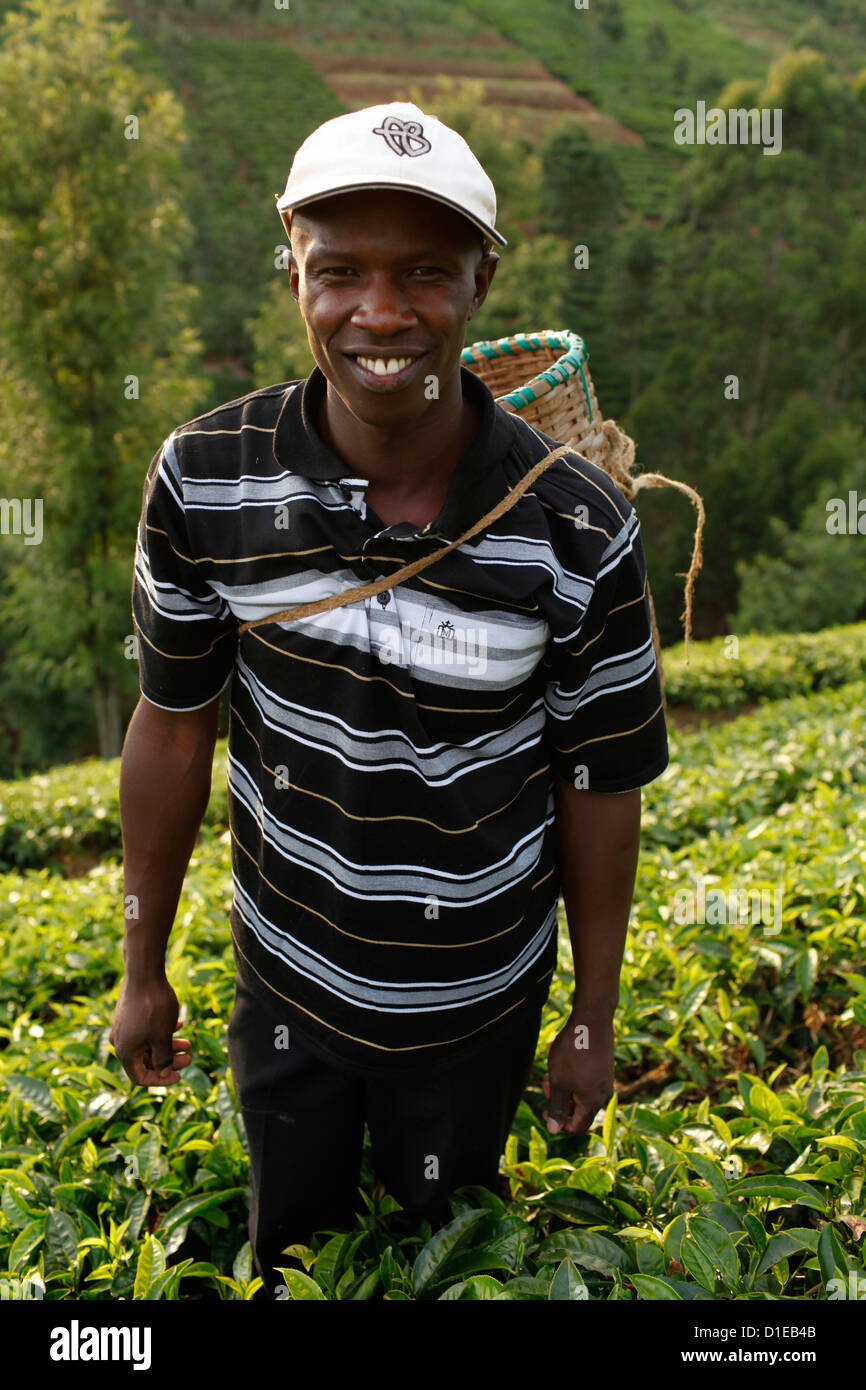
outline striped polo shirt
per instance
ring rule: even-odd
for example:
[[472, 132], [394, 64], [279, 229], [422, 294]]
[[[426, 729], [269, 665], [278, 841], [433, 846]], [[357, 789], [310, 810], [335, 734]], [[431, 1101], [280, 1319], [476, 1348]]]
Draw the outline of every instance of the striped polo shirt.
[[598, 792], [624, 792], [653, 781], [668, 765], [667, 731], [652, 636], [645, 561], [636, 512], [607, 474], [576, 452], [556, 460], [499, 520], [413, 578], [377, 595], [304, 618], [263, 624], [239, 635], [238, 624], [363, 585], [448, 545], [495, 505], [557, 441], [499, 407], [481, 378], [461, 366], [463, 390], [481, 414], [477, 437], [455, 466], [441, 513], [427, 525], [385, 524], [365, 502], [366, 478], [354, 475], [318, 433], [318, 414], [327, 382], [317, 367], [308, 378], [252, 391], [176, 428], [157, 450], [145, 479], [132, 593], [142, 695], [163, 710], [194, 710], [214, 700], [230, 680], [228, 783], [234, 892], [231, 925], [237, 971], [256, 995], [295, 1028], [299, 1041], [325, 1060], [374, 1076], [413, 1066], [445, 1067], [494, 1042], [544, 1003], [556, 964], [559, 878], [554, 841], [554, 777]]

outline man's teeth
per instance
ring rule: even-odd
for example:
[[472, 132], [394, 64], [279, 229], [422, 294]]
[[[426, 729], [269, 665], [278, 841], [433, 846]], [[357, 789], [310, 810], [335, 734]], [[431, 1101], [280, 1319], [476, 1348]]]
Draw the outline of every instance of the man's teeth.
[[365, 369], [379, 375], [390, 375], [395, 374], [414, 361], [415, 357], [393, 357], [386, 360], [382, 358], [373, 358], [358, 356], [357, 360]]

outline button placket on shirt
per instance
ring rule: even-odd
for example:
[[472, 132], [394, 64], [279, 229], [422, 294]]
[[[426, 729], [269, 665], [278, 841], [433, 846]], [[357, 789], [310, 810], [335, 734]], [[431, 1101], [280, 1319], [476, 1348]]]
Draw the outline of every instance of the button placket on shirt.
[[[405, 664], [409, 655], [403, 651], [402, 635], [396, 601], [393, 594], [388, 588], [365, 600], [371, 651], [378, 657], [386, 647], [390, 654], [390, 663]], [[366, 538], [363, 548], [365, 554], [369, 546], [375, 548], [383, 538], [394, 540], [402, 539], [411, 540], [413, 536], [390, 536], [391, 527], [387, 527]], [[378, 578], [383, 574], [376, 561], [370, 561], [370, 568], [376, 570]], [[409, 560], [409, 556], [400, 563], [400, 567]]]
[[[384, 661], [383, 665], [398, 663], [412, 666], [411, 640], [405, 642], [395, 598], [389, 589], [365, 599], [370, 649], [373, 654], [379, 656], [386, 648], [390, 655], [390, 661]], [[364, 566], [373, 581], [384, 576], [379, 561], [366, 559], [368, 550], [374, 550], [381, 546], [381, 540], [414, 542], [419, 539], [431, 538], [448, 544], [439, 532], [430, 530], [427, 526], [398, 534], [393, 534], [400, 522], [374, 532], [369, 531], [362, 543], [361, 550]], [[341, 493], [350, 502], [362, 521], [367, 521], [364, 493], [369, 480], [354, 477], [350, 482], [339, 483]], [[413, 559], [410, 549], [405, 557], [399, 559], [398, 568]], [[423, 626], [433, 604], [432, 598], [426, 605]]]

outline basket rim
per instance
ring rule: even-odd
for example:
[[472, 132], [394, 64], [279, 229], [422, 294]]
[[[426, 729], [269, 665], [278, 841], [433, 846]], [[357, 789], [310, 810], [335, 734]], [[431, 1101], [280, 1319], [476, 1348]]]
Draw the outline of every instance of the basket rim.
[[543, 330], [532, 333], [521, 333], [494, 340], [481, 340], [463, 348], [460, 359], [466, 364], [548, 348], [565, 349], [553, 363], [523, 385], [496, 399], [497, 403], [518, 412], [525, 406], [540, 399], [573, 376], [579, 375], [583, 386], [589, 420], [593, 422], [593, 412], [583, 367], [589, 356], [584, 340], [570, 329], [557, 330]]

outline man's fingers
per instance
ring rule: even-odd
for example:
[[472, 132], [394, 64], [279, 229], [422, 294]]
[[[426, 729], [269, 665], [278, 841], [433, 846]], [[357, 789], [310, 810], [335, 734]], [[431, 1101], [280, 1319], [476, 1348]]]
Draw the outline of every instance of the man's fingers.
[[141, 1084], [148, 1086], [163, 1086], [175, 1084], [180, 1078], [178, 1073], [172, 1069], [166, 1069], [165, 1074], [148, 1071], [145, 1075], [145, 1077]]
[[136, 1084], [146, 1086], [167, 1085], [167, 1078], [173, 1074], [170, 1068], [166, 1069], [166, 1077], [161, 1076], [159, 1072], [148, 1062], [142, 1057], [136, 1057], [127, 1068], [127, 1073]]
[[192, 1064], [190, 1039], [174, 1037], [167, 1043], [151, 1044], [137, 1048], [131, 1057], [120, 1059], [126, 1073], [135, 1084], [146, 1086], [170, 1085], [180, 1080], [180, 1071]]
[[158, 1073], [172, 1068], [174, 1063], [174, 1052], [173, 1045], [174, 1041], [171, 1037], [158, 1036], [142, 1048], [140, 1053], [147, 1068]]
[[545, 1110], [542, 1117], [546, 1122], [551, 1133], [566, 1132], [572, 1134], [582, 1134], [591, 1127], [598, 1109], [587, 1107], [576, 1093], [569, 1091], [567, 1102], [558, 1108], [555, 1101]]
[[572, 1103], [572, 1093], [567, 1089], [560, 1086], [554, 1086], [551, 1091], [548, 1086], [549, 1104], [542, 1117], [547, 1121], [550, 1132], [555, 1133], [565, 1126]]
[[576, 1100], [573, 1112], [569, 1119], [564, 1123], [563, 1128], [566, 1132], [573, 1134], [580, 1134], [589, 1129], [593, 1121], [596, 1111], [590, 1110], [580, 1102]]
[[133, 1065], [135, 1074], [133, 1079], [140, 1085], [149, 1086], [157, 1086], [170, 1085], [180, 1080], [178, 1065], [186, 1066], [188, 1062], [180, 1063], [174, 1060], [166, 1061], [164, 1065], [159, 1065], [148, 1050], [137, 1059]]

